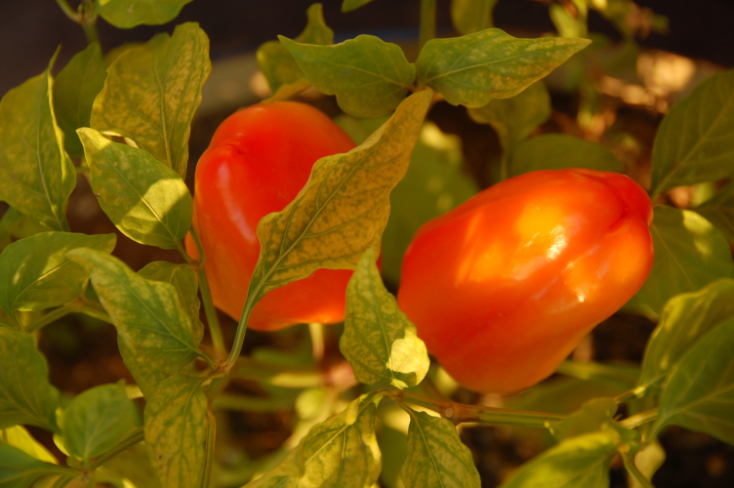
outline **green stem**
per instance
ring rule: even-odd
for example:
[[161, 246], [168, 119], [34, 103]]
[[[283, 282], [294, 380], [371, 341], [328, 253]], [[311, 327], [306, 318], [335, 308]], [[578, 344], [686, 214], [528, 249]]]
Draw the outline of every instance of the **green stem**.
[[641, 398], [645, 396], [650, 388], [660, 383], [665, 377], [665, 375], [662, 375], [645, 384], [640, 385], [621, 394], [615, 397], [616, 404], [621, 404], [626, 402], [634, 398]]
[[628, 451], [624, 451], [620, 450], [620, 454], [622, 458], [624, 465], [628, 473], [638, 482], [641, 487], [646, 488], [655, 488], [651, 482], [639, 469], [636, 465], [633, 458]]
[[592, 380], [607, 383], [611, 383], [616, 386], [620, 386], [627, 388], [637, 383], [640, 373], [639, 368], [633, 367], [608, 365], [603, 363], [591, 362], [563, 361], [557, 370], [558, 373], [575, 378], [586, 380]]
[[430, 40], [436, 37], [436, 0], [421, 0], [420, 15], [420, 22], [419, 43], [421, 48]]
[[401, 404], [414, 404], [435, 411], [456, 424], [468, 422], [478, 422], [490, 424], [516, 425], [547, 428], [549, 424], [565, 420], [565, 415], [500, 408], [476, 405], [462, 404], [450, 401], [444, 402], [430, 399], [407, 392], [394, 390], [385, 394]]
[[233, 411], [256, 412], [266, 412], [285, 411], [293, 408], [293, 404], [292, 400], [280, 398], [257, 397], [238, 395], [224, 393], [217, 396], [212, 402], [213, 408]]
[[90, 44], [94, 42], [99, 42], [96, 25], [97, 15], [95, 8], [95, 4], [94, 0], [84, 0], [80, 24], [83, 29], [88, 42]]
[[46, 314], [31, 324], [25, 327], [24, 331], [28, 333], [34, 332], [49, 324], [50, 324], [67, 315], [78, 311], [78, 306], [71, 306], [71, 304], [67, 304], [67, 305], [57, 308]]
[[101, 455], [93, 459], [90, 463], [88, 469], [93, 472], [97, 467], [101, 466], [106, 462], [136, 444], [144, 440], [144, 431], [142, 427], [140, 427], [124, 440], [108, 451]]
[[629, 429], [633, 429], [644, 424], [654, 421], [658, 418], [659, 414], [659, 408], [656, 408], [644, 411], [627, 418], [619, 422], [622, 427]]
[[85, 300], [82, 304], [81, 308], [77, 311], [84, 314], [97, 319], [114, 325], [112, 319], [107, 311], [103, 308], [101, 304], [91, 301]]
[[207, 437], [205, 447], [206, 450], [205, 455], [204, 471], [201, 488], [209, 488], [211, 483], [211, 476], [213, 464], [214, 451], [216, 439], [216, 423], [215, 418], [211, 410], [207, 410], [207, 423], [208, 421]]
[[226, 361], [221, 367], [228, 373], [236, 363], [242, 349], [247, 328], [247, 324], [249, 317], [256, 302], [253, 298], [256, 294], [258, 290], [249, 289], [242, 315], [238, 324], [234, 339], [232, 348]]
[[77, 477], [77, 472], [73, 475], [69, 473], [65, 474], [61, 474], [51, 487], [52, 488], [63, 488]]
[[81, 22], [80, 21], [80, 16], [75, 10], [71, 8], [65, 0], [56, 0], [57, 3], [66, 16], [71, 20], [77, 23]]
[[238, 360], [236, 366], [231, 373], [232, 377], [271, 384], [277, 386], [288, 388], [314, 388], [322, 386], [327, 382], [322, 372], [317, 370], [286, 368], [279, 366], [261, 362], [248, 358], [243, 357]]
[[[198, 235], [192, 227], [190, 232], [199, 252], [200, 260], [199, 266], [197, 270], [197, 275], [199, 284], [199, 288], [206, 315], [212, 342], [217, 360], [224, 355], [225, 349], [224, 341], [222, 331], [214, 305], [212, 297], [204, 267], [206, 261], [206, 257]], [[190, 260], [188, 254], [184, 250], [183, 254], [186, 260]]]

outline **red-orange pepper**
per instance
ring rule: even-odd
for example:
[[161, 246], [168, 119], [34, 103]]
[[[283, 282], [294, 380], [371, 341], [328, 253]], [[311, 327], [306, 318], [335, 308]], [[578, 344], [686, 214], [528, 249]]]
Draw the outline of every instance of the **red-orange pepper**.
[[509, 393], [523, 389], [551, 375], [593, 327], [611, 315], [629, 300], [644, 283], [653, 263], [653, 249], [649, 226], [652, 220], [652, 204], [645, 191], [630, 178], [619, 174], [579, 169], [531, 172], [499, 183], [421, 228], [405, 255], [397, 303], [414, 324], [429, 350], [461, 385], [479, 392]]

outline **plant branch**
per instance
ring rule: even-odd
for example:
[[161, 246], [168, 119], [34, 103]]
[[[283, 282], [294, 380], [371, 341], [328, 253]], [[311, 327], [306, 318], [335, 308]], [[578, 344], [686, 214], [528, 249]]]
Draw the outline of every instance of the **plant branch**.
[[629, 429], [633, 429], [639, 426], [656, 420], [659, 414], [659, 408], [655, 408], [648, 410], [644, 411], [627, 418], [619, 422], [622, 427]]
[[93, 472], [98, 467], [102, 465], [106, 462], [134, 445], [144, 440], [144, 431], [142, 427], [140, 427], [124, 440], [105, 453], [93, 459], [90, 463], [88, 469]]

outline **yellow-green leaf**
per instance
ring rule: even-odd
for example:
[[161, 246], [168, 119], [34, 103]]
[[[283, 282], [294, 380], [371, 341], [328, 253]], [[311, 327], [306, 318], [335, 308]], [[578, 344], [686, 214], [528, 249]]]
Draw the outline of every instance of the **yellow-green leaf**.
[[533, 83], [544, 77], [574, 54], [591, 43], [585, 39], [554, 38], [522, 39], [515, 38], [496, 28], [493, 28], [457, 38], [433, 39], [425, 44], [416, 62], [418, 87], [429, 86], [444, 96], [449, 103], [474, 108], [486, 105], [491, 99], [508, 98], [516, 95]]
[[465, 35], [477, 32], [493, 26], [492, 11], [498, 0], [451, 0], [451, 15], [453, 26], [460, 34]]
[[0, 442], [15, 447], [37, 459], [46, 462], [54, 464], [58, 464], [56, 458], [50, 453], [46, 447], [38, 441], [29, 433], [27, 429], [19, 425], [5, 429], [0, 430]]
[[27, 488], [33, 485], [36, 480], [42, 476], [56, 474], [74, 475], [75, 471], [38, 460], [25, 452], [13, 446], [0, 443], [0, 487], [5, 488]]
[[91, 127], [103, 132], [110, 131], [132, 139], [139, 146], [170, 167], [185, 179], [188, 163], [188, 144], [191, 122], [195, 112], [201, 101], [201, 89], [211, 70], [209, 55], [209, 41], [205, 33], [195, 23], [186, 23], [176, 27], [172, 36], [159, 34], [146, 44], [129, 48], [122, 52], [108, 68], [108, 75], [103, 88], [94, 103], [91, 119]]
[[142, 24], [153, 25], [164, 24], [174, 19], [179, 13], [182, 7], [193, 0], [98, 0], [95, 4], [96, 12], [109, 23], [119, 28], [128, 29]]
[[613, 398], [609, 397], [595, 398], [587, 402], [577, 411], [573, 413], [561, 422], [551, 424], [549, 429], [552, 435], [559, 441], [602, 430], [603, 426], [612, 422], [613, 417], [617, 410], [617, 403]]
[[204, 329], [199, 318], [200, 302], [197, 295], [198, 289], [198, 284], [196, 275], [190, 267], [184, 264], [175, 264], [164, 261], [156, 261], [148, 264], [137, 273], [148, 280], [166, 282], [172, 284], [177, 290], [180, 302], [188, 313], [191, 318], [197, 332]]
[[179, 174], [154, 158], [145, 150], [112, 142], [93, 129], [85, 128], [78, 131], [83, 144], [90, 169], [90, 182], [102, 208], [118, 229], [135, 241], [168, 249], [181, 248], [180, 242], [190, 228], [193, 209], [193, 201], [186, 185]]
[[76, 184], [76, 171], [64, 149], [64, 136], [57, 124], [53, 108], [53, 83], [51, 71], [56, 55], [54, 55], [48, 69], [43, 73], [28, 80], [20, 86], [9, 91], [0, 102], [0, 199], [55, 230], [68, 230], [68, 224], [64, 213], [68, 199]]

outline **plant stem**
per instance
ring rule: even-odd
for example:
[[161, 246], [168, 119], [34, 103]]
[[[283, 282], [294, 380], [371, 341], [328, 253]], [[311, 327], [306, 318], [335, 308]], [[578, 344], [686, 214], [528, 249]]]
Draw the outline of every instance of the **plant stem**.
[[211, 483], [211, 476], [216, 438], [216, 423], [215, 418], [211, 410], [207, 410], [207, 415], [207, 437], [205, 447], [205, 458], [203, 480], [202, 478], [201, 488], [209, 488]]
[[[217, 362], [226, 352], [222, 331], [214, 305], [204, 267], [206, 261], [206, 257], [200, 240], [193, 227], [190, 232], [198, 250], [200, 258], [199, 262], [199, 266], [196, 271], [198, 279], [200, 292], [211, 337]], [[186, 260], [191, 260], [185, 250], [183, 254]]]
[[32, 333], [53, 322], [71, 313], [78, 311], [77, 307], [73, 307], [68, 304], [67, 305], [57, 308], [46, 314], [31, 324], [25, 327], [24, 331], [28, 333]]
[[81, 307], [78, 312], [108, 323], [114, 325], [112, 319], [105, 309], [101, 305], [96, 302], [84, 300]]
[[436, 37], [436, 0], [421, 0], [420, 15], [420, 22], [419, 43], [421, 48], [430, 40]]
[[83, 5], [83, 14], [79, 22], [84, 31], [86, 37], [89, 44], [95, 42], [99, 42], [96, 26], [97, 14], [95, 10], [95, 4], [94, 0], [84, 0]]
[[628, 473], [638, 482], [641, 487], [646, 488], [655, 488], [651, 482], [639, 469], [635, 464], [633, 456], [631, 456], [629, 452], [620, 450], [620, 454], [622, 458], [624, 465]]
[[653, 409], [644, 411], [632, 416], [625, 419], [619, 422], [622, 427], [629, 429], [633, 429], [639, 426], [656, 420], [659, 414], [659, 408], [655, 408]]
[[593, 362], [564, 361], [556, 371], [567, 376], [585, 380], [593, 380], [606, 383], [611, 383], [616, 386], [621, 386], [625, 388], [635, 385], [638, 380], [640, 373], [639, 368], [622, 366], [616, 366]]
[[238, 324], [234, 339], [232, 348], [226, 361], [222, 366], [225, 372], [229, 372], [236, 363], [242, 349], [247, 328], [247, 324], [250, 315], [255, 304], [253, 298], [259, 290], [253, 290], [251, 287], [248, 292], [242, 315]]
[[468, 422], [478, 422], [490, 424], [517, 425], [548, 428], [549, 424], [565, 420], [565, 415], [500, 408], [477, 405], [470, 405], [462, 404], [451, 401], [443, 402], [430, 399], [404, 391], [391, 390], [385, 394], [401, 404], [414, 404], [435, 411], [456, 424]]
[[57, 3], [66, 16], [71, 20], [78, 23], [80, 22], [79, 15], [76, 11], [69, 6], [66, 0], [56, 0]]
[[257, 361], [250, 358], [240, 358], [237, 362], [236, 366], [231, 373], [233, 378], [237, 378], [266, 383], [286, 388], [312, 388], [319, 387], [328, 382], [323, 372], [311, 369], [307, 369], [287, 368]]
[[90, 463], [88, 469], [92, 471], [117, 455], [138, 443], [144, 440], [144, 431], [142, 427], [140, 427], [124, 440], [108, 451], [94, 459]]
[[54, 483], [50, 488], [62, 488], [64, 487], [77, 477], [77, 475], [65, 474], [64, 475], [60, 475]]

